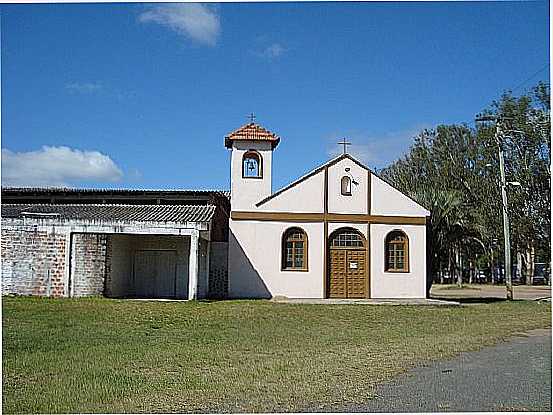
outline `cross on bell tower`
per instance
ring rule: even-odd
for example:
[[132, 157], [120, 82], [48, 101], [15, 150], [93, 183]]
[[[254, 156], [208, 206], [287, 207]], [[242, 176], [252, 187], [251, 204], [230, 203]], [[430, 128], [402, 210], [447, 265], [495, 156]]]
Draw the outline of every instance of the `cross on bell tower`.
[[255, 118], [256, 118], [255, 114], [253, 112], [249, 114], [248, 117], [250, 119], [250, 123], [254, 123], [255, 122]]
[[350, 143], [352, 142], [347, 142], [345, 138], [343, 138], [342, 141], [341, 141], [336, 144], [343, 145], [343, 154], [346, 154], [347, 152], [347, 146], [352, 144]]

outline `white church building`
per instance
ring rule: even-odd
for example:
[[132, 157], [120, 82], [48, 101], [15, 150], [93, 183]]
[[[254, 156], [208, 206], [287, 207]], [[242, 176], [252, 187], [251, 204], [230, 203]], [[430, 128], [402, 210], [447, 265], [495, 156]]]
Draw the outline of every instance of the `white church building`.
[[346, 153], [329, 161], [272, 194], [272, 156], [280, 141], [279, 137], [257, 124], [249, 123], [225, 137], [225, 146], [231, 150], [231, 210], [229, 223], [228, 267], [229, 281], [228, 292], [230, 298], [266, 298], [280, 296], [291, 298], [426, 298], [427, 268], [427, 222], [430, 212], [396, 189], [353, 157]]

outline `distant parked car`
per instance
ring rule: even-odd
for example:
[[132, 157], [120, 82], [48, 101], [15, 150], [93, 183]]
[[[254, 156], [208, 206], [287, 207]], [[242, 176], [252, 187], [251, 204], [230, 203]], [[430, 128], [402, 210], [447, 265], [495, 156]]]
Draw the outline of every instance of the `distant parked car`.
[[543, 263], [536, 263], [535, 265], [535, 269], [534, 273], [533, 282], [534, 285], [546, 285], [549, 283], [550, 275], [549, 264]]
[[476, 282], [479, 283], [486, 283], [488, 278], [485, 271], [483, 270], [479, 270], [477, 273], [476, 278]]
[[[533, 285], [546, 285], [549, 283], [550, 275], [550, 271], [549, 264], [545, 263], [535, 263], [534, 275], [533, 280]], [[519, 275], [516, 264], [514, 264], [512, 270], [512, 282], [515, 284], [523, 284], [526, 282], [524, 276]], [[504, 273], [504, 267], [498, 267], [494, 269], [494, 282], [501, 284], [505, 282]]]
[[496, 284], [500, 284], [504, 283], [504, 271], [503, 267], [495, 267], [493, 271], [493, 279]]

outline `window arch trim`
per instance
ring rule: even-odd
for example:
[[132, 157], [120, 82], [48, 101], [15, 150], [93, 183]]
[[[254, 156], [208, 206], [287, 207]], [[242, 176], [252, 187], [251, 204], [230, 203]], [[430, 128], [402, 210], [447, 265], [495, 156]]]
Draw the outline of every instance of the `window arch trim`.
[[[334, 249], [345, 249], [349, 250], [356, 249], [366, 249], [367, 245], [367, 241], [363, 233], [356, 229], [351, 227], [342, 227], [335, 230], [329, 235], [328, 240], [328, 244], [329, 248]], [[348, 235], [352, 235], [353, 234], [360, 239], [356, 241]], [[359, 246], [359, 242], [361, 243]]]
[[394, 229], [387, 234], [384, 240], [384, 271], [388, 273], [410, 273], [409, 237], [402, 229]]
[[[242, 159], [242, 178], [247, 179], [263, 179], [263, 159], [260, 153], [256, 150], [250, 149], [243, 154]], [[258, 165], [258, 176], [247, 176], [245, 168], [245, 161], [249, 158], [256, 158]]]
[[[282, 234], [281, 249], [281, 271], [308, 272], [308, 237], [306, 232], [302, 228], [294, 226], [286, 229]], [[299, 253], [301, 255], [303, 260], [301, 265], [297, 266], [296, 258]], [[289, 252], [291, 253], [291, 257], [288, 256]], [[291, 248], [291, 252], [287, 250]]]

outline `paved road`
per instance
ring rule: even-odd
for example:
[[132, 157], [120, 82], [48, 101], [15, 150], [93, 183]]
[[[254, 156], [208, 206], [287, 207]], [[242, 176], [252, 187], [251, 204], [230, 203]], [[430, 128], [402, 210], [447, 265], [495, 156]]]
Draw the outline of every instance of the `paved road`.
[[464, 353], [455, 359], [434, 363], [428, 366], [414, 369], [377, 389], [377, 398], [362, 406], [344, 408], [343, 412], [440, 412], [453, 411], [457, 412], [474, 411], [551, 411], [551, 330], [533, 330], [524, 337], [516, 337], [507, 342], [475, 352]]
[[[474, 289], [454, 289], [449, 286], [449, 289], [442, 289], [445, 287], [438, 284], [433, 284], [431, 291], [431, 297], [441, 299], [452, 299], [456, 300], [469, 299], [478, 299], [489, 298], [505, 299], [506, 295], [506, 290], [504, 285], [487, 285], [473, 284]], [[514, 299], [534, 300], [551, 297], [551, 287], [547, 286], [529, 286], [522, 285], [513, 287], [514, 293]]]

